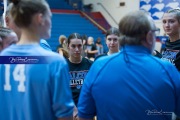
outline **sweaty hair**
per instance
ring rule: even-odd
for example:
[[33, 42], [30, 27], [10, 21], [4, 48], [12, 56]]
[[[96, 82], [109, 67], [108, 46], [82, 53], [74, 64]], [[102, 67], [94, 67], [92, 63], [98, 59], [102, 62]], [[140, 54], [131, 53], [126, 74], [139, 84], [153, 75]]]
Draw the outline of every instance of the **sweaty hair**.
[[120, 33], [118, 28], [113, 27], [109, 29], [106, 33], [106, 37], [109, 35], [113, 34], [119, 36], [120, 36]]
[[121, 31], [120, 38], [120, 45], [122, 46], [126, 44], [133, 45], [141, 45], [141, 41], [146, 39], [146, 36], [147, 34], [152, 28], [153, 27], [151, 21], [150, 23], [150, 18], [147, 13], [146, 13], [142, 11], [135, 11], [137, 12], [132, 12], [128, 14], [122, 18], [119, 24], [119, 30]]
[[76, 33], [72, 33], [68, 38], [68, 39], [67, 43], [68, 41], [68, 47], [71, 41], [71, 39], [81, 39], [83, 44], [83, 40], [80, 34]]
[[171, 9], [165, 12], [166, 13], [173, 13], [178, 21], [179, 24], [180, 22], [180, 9]]
[[12, 8], [10, 12], [13, 19], [15, 23], [18, 27], [27, 27], [31, 24], [33, 15], [35, 15], [37, 13], [42, 13], [44, 16], [45, 14], [46, 13], [48, 9], [48, 5], [46, 1], [44, 0], [8, 0], [13, 3], [13, 4]]

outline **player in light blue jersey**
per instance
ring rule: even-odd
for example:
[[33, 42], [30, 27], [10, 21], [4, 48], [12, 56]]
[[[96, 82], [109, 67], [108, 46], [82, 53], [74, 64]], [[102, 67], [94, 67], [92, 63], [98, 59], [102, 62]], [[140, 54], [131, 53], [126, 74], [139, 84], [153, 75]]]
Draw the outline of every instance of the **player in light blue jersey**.
[[[51, 21], [51, 13], [48, 4], [43, 0], [33, 1], [35, 0], [13, 0], [13, 6], [11, 12], [12, 17], [15, 23], [21, 30], [21, 35], [20, 39], [17, 44], [12, 45], [1, 52], [0, 57], [0, 97], [0, 120], [72, 120], [73, 107], [74, 105], [69, 85], [69, 76], [67, 63], [63, 57], [55, 53], [46, 50], [42, 48], [39, 44], [40, 38], [45, 39], [50, 37]], [[39, 64], [32, 64], [34, 63], [41, 63]], [[1, 61], [5, 58], [4, 62]]]
[[[6, 10], [6, 17], [5, 18], [6, 26], [14, 31], [17, 35], [20, 40], [21, 33], [21, 30], [15, 25], [13, 20], [10, 14], [10, 10], [12, 9], [12, 4], [9, 4]], [[46, 40], [42, 39], [40, 41], [40, 46], [47, 50], [52, 51], [51, 47], [50, 46], [47, 42]]]
[[42, 39], [40, 41], [40, 46], [45, 49], [51, 51], [52, 51], [51, 47], [50, 46], [47, 42], [46, 40]]

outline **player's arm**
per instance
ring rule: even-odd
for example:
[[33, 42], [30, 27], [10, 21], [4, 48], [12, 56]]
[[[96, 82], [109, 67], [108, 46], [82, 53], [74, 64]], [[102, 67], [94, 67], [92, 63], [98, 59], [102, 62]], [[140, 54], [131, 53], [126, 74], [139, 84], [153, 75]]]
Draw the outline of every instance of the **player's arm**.
[[[65, 60], [63, 59], [60, 60], [62, 61], [57, 60], [56, 62], [52, 63], [51, 72], [52, 79], [51, 82], [51, 86], [52, 104], [52, 108], [55, 114], [55, 115], [58, 119], [59, 120], [74, 120], [72, 119], [73, 113], [74, 103], [72, 97], [72, 93], [69, 84], [69, 73], [68, 66]], [[54, 67], [55, 66], [57, 67]]]

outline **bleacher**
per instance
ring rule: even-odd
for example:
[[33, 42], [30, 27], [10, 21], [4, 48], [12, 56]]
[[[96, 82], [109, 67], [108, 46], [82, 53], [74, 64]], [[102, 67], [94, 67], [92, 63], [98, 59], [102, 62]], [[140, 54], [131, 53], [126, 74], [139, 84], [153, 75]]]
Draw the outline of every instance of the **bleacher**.
[[48, 3], [51, 9], [67, 9], [65, 10], [69, 9], [67, 10], [73, 10], [73, 7], [70, 5], [69, 5], [67, 1], [63, 0], [47, 0]]
[[[51, 46], [53, 51], [56, 51], [57, 46], [59, 45], [59, 41], [58, 40], [60, 35], [64, 35], [68, 37], [70, 34], [76, 32], [83, 35], [84, 34], [86, 34], [88, 36], [92, 36], [96, 42], [96, 40], [99, 36], [100, 37], [106, 52], [107, 48], [105, 42], [105, 36], [100, 29], [92, 23], [87, 19], [86, 18], [81, 16], [80, 12], [78, 12], [78, 10], [82, 10], [82, 0], [47, 0], [48, 3], [51, 9], [53, 14], [52, 21], [52, 31], [51, 38], [48, 40], [47, 41], [50, 45]], [[59, 12], [60, 11], [62, 12]]]
[[101, 30], [100, 30], [95, 26], [88, 20], [80, 15], [81, 14], [75, 13], [77, 14], [65, 13], [53, 13], [52, 22], [52, 31], [51, 38], [47, 41], [50, 45], [51, 46], [53, 51], [55, 51], [57, 46], [58, 46], [59, 42], [58, 41], [60, 35], [64, 35], [68, 37], [70, 34], [76, 32], [83, 35], [84, 34], [88, 35], [86, 36], [93, 36], [95, 41], [98, 37], [101, 37], [102, 41], [104, 46], [106, 46], [104, 41], [105, 37]]

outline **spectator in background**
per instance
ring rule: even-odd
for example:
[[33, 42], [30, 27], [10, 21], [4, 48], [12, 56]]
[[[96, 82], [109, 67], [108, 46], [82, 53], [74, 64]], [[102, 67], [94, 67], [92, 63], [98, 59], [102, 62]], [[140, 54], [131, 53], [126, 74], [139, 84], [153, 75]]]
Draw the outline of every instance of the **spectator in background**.
[[96, 47], [98, 51], [97, 55], [99, 55], [103, 54], [103, 46], [101, 42], [101, 38], [99, 36], [96, 41]]
[[[5, 19], [7, 27], [11, 29], [17, 34], [19, 40], [21, 36], [21, 31], [19, 27], [17, 27], [17, 26], [14, 22], [12, 17], [10, 13], [11, 10], [13, 5], [14, 4], [10, 3], [7, 8], [6, 13], [6, 15]], [[40, 46], [47, 50], [52, 51], [50, 46], [47, 42], [46, 40], [42, 39], [40, 41]]]
[[59, 38], [59, 44], [57, 48], [57, 52], [61, 55], [63, 55], [67, 60], [69, 57], [69, 56], [67, 48], [67, 39], [65, 35], [60, 35]]
[[97, 52], [98, 54], [98, 51], [95, 44], [94, 43], [94, 38], [92, 37], [88, 37], [87, 44], [85, 52], [87, 54], [87, 58], [93, 61], [94, 61], [94, 59]]
[[[72, 115], [74, 103], [73, 102], [70, 88], [69, 87], [69, 81], [68, 67], [66, 62], [64, 58], [53, 52], [43, 49], [39, 44], [40, 39], [42, 38], [46, 39], [50, 37], [51, 32], [51, 17], [52, 15], [49, 6], [45, 0], [36, 0], [38, 1], [30, 0], [12, 0], [13, 3], [11, 11], [11, 16], [17, 26], [21, 31], [20, 39], [17, 44], [12, 45], [7, 48], [0, 53], [1, 58], [4, 58], [1, 56], [21, 56], [22, 59], [14, 60], [14, 64], [0, 64], [0, 99], [0, 120], [72, 120]], [[28, 57], [32, 58], [36, 56], [43, 57], [43, 60], [47, 62], [46, 64], [32, 64], [38, 62], [39, 62], [39, 58], [32, 59], [28, 59]], [[39, 75], [40, 71], [43, 71], [43, 75]], [[20, 62], [21, 64], [17, 64]], [[42, 56], [49, 56], [45, 57]]]
[[163, 61], [151, 55], [154, 49], [156, 37], [155, 34], [156, 28], [152, 18], [147, 14], [141, 11], [136, 11], [128, 14], [122, 18], [119, 24], [120, 36], [120, 43], [121, 49], [120, 53], [103, 58], [96, 61], [92, 66], [86, 77], [80, 96], [78, 106], [78, 112], [79, 120], [92, 120], [96, 114], [98, 120], [165, 120], [171, 120], [172, 111], [173, 112], [180, 116], [180, 77], [179, 73], [175, 67], [171, 64], [169, 62]]
[[15, 32], [8, 28], [2, 27], [0, 27], [0, 39], [1, 37], [0, 42], [0, 52], [4, 49], [11, 45], [16, 43], [17, 41], [18, 43], [18, 38]]
[[74, 117], [75, 119], [77, 116], [77, 109], [76, 107], [78, 102], [79, 96], [81, 89], [82, 86], [84, 82], [84, 80], [92, 64], [92, 60], [91, 62], [89, 59], [82, 57], [83, 47], [83, 40], [79, 33], [72, 33], [68, 38], [68, 42], [67, 46], [69, 54], [69, 59], [67, 59], [67, 62], [69, 66], [70, 82], [71, 89], [72, 91], [73, 99], [75, 104]]
[[87, 35], [82, 35], [83, 43], [83, 48], [82, 57], [87, 57], [87, 53], [86, 55], [85, 51], [87, 47]]
[[69, 58], [69, 54], [68, 53], [65, 49], [60, 46], [59, 45], [57, 49], [57, 53], [58, 53], [63, 56], [67, 59]]
[[180, 71], [180, 9], [171, 9], [169, 10], [165, 13], [164, 14], [162, 18], [163, 28], [165, 32], [169, 37], [170, 38], [166, 41], [165, 45], [165, 49], [163, 53], [162, 54], [162, 59], [166, 60], [170, 62], [175, 65], [178, 70]]
[[60, 35], [59, 38], [59, 46], [65, 49], [66, 51], [67, 49], [67, 37], [64, 35]]
[[120, 34], [119, 29], [118, 29], [114, 27], [110, 28], [106, 33], [106, 43], [108, 48], [108, 52], [98, 56], [95, 58], [97, 59], [103, 56], [111, 55], [115, 53], [117, 53], [121, 50], [118, 49], [120, 49], [119, 44], [119, 38]]

